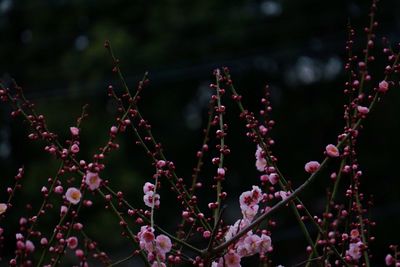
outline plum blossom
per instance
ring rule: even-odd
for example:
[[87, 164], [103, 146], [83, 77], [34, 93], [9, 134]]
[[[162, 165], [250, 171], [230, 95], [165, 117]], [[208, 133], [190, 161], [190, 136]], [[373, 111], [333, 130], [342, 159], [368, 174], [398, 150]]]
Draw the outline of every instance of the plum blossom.
[[388, 266], [393, 265], [395, 263], [395, 259], [391, 254], [387, 254], [385, 258], [385, 264]]
[[264, 156], [263, 157], [263, 152], [262, 148], [258, 145], [257, 144], [257, 149], [255, 154], [256, 158], [256, 162], [255, 164], [258, 171], [263, 172], [267, 166], [267, 162]]
[[161, 234], [162, 235], [158, 235], [156, 239], [156, 246], [157, 252], [164, 255], [170, 251], [172, 247], [172, 244], [170, 238], [165, 235]]
[[78, 189], [74, 187], [69, 187], [65, 194], [66, 199], [70, 202], [70, 203], [75, 205], [79, 203], [82, 195], [79, 189]]
[[274, 185], [278, 182], [279, 178], [279, 175], [276, 173], [271, 173], [268, 177], [269, 182], [273, 185]]
[[360, 241], [356, 243], [350, 243], [349, 248], [349, 250], [347, 250], [347, 253], [352, 259], [357, 260], [361, 257], [361, 248], [363, 245], [364, 244]]
[[144, 194], [145, 194], [151, 191], [154, 191], [155, 187], [154, 184], [150, 183], [151, 182], [146, 182], [144, 186], [143, 185], [143, 190]]
[[80, 151], [79, 145], [77, 144], [73, 144], [70, 149], [72, 153], [76, 154], [77, 153]]
[[[264, 234], [259, 235], [250, 230], [246, 234], [239, 238], [235, 244], [231, 247], [230, 251], [221, 258], [212, 263], [212, 267], [228, 267], [226, 266], [241, 267], [240, 262], [241, 258], [253, 255], [257, 253], [265, 253], [272, 250], [271, 239], [268, 235]], [[242, 193], [239, 199], [241, 211], [242, 209], [243, 218], [238, 220], [232, 225], [227, 230], [224, 237], [226, 242], [231, 239], [244, 228], [249, 225], [258, 211], [259, 207], [259, 203], [264, 197], [264, 195], [258, 186], [253, 186], [252, 191], [247, 191]]]
[[139, 242], [140, 248], [144, 250], [148, 253], [147, 256], [149, 262], [153, 264], [150, 266], [167, 266], [163, 262], [166, 258], [166, 253], [170, 252], [172, 247], [172, 243], [169, 237], [165, 235], [161, 234], [156, 237], [154, 233], [154, 228], [146, 225], [141, 227], [141, 229], [137, 235]]
[[249, 256], [258, 253], [259, 251], [261, 240], [261, 239], [258, 235], [254, 234], [255, 235], [247, 236], [244, 240], [244, 246], [245, 246]]
[[248, 221], [246, 220], [240, 219], [236, 221], [234, 225], [229, 226], [229, 228], [227, 232], [225, 234], [225, 240], [227, 241], [229, 240], [237, 234], [240, 230], [248, 225]]
[[369, 113], [369, 108], [362, 106], [357, 106], [357, 110], [360, 114], [365, 115]]
[[389, 89], [389, 83], [386, 81], [384, 80], [380, 82], [379, 85], [378, 91], [382, 93], [384, 93], [388, 91]]
[[67, 240], [67, 246], [71, 249], [75, 249], [78, 245], [78, 241], [77, 237], [73, 236], [71, 238], [70, 236]]
[[304, 168], [306, 172], [311, 173], [313, 173], [317, 171], [320, 166], [319, 162], [315, 161], [311, 161], [307, 163], [306, 163]]
[[156, 193], [152, 192], [154, 191], [148, 191], [143, 197], [144, 202], [146, 206], [151, 207], [149, 208], [153, 207], [153, 203], [154, 201], [154, 206], [157, 207], [160, 205], [160, 195]]
[[75, 127], [70, 127], [70, 131], [73, 136], [78, 136], [79, 134], [79, 128]]
[[328, 144], [326, 147], [326, 152], [329, 157], [338, 157], [340, 154], [338, 149], [335, 145], [331, 144]]
[[289, 191], [279, 191], [279, 195], [282, 199], [283, 200], [284, 200], [292, 193]]
[[25, 247], [26, 251], [30, 252], [30, 253], [34, 252], [35, 248], [35, 247], [32, 241], [28, 240], [25, 242]]
[[229, 267], [241, 267], [240, 262], [241, 258], [235, 251], [231, 250], [229, 252], [224, 255], [224, 257], [219, 260], [217, 267], [224, 267], [222, 266]]
[[99, 176], [97, 172], [95, 172], [87, 171], [85, 178], [85, 182], [89, 189], [93, 191], [97, 189], [100, 185], [102, 180]]
[[262, 234], [260, 240], [261, 238], [260, 245], [259, 243], [260, 247], [259, 246], [260, 253], [264, 253], [268, 252], [272, 248], [271, 244], [272, 244], [271, 238], [268, 235]]

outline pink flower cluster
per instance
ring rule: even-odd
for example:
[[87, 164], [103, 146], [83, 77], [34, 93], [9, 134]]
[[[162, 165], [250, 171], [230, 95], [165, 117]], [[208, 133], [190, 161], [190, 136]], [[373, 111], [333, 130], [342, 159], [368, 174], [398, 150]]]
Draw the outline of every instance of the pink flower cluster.
[[171, 251], [172, 245], [171, 241], [168, 236], [161, 234], [156, 237], [154, 233], [154, 228], [147, 226], [142, 226], [140, 232], [136, 235], [139, 240], [139, 244], [141, 249], [146, 251], [149, 262], [155, 267], [165, 267], [166, 254]]
[[361, 258], [362, 254], [362, 249], [363, 251], [364, 246], [363, 242], [361, 242], [359, 230], [357, 229], [352, 229], [350, 233], [350, 241], [349, 248], [346, 252], [347, 255], [351, 257], [352, 260], [357, 261]]
[[159, 207], [160, 203], [160, 195], [156, 193], [155, 192], [155, 185], [151, 183], [148, 182], [147, 181], [143, 187], [143, 190], [144, 194], [143, 198], [145, 205], [151, 208], [153, 207], [153, 201], [154, 203], [154, 207]]
[[[263, 231], [261, 235], [255, 234], [251, 230], [230, 247], [229, 251], [222, 257], [213, 263], [211, 267], [240, 267], [241, 258], [251, 256], [258, 253], [263, 254], [272, 251], [271, 238]], [[240, 230], [249, 225], [257, 213], [259, 208], [259, 203], [264, 197], [261, 189], [257, 186], [253, 186], [252, 190], [250, 191], [243, 192], [239, 198], [240, 206], [243, 216], [243, 218], [236, 221], [234, 225], [231, 225], [225, 235], [225, 240], [227, 241], [234, 237]]]
[[258, 145], [257, 144], [257, 149], [255, 155], [256, 159], [256, 163], [255, 164], [258, 171], [263, 172], [267, 166], [267, 162], [262, 148]]

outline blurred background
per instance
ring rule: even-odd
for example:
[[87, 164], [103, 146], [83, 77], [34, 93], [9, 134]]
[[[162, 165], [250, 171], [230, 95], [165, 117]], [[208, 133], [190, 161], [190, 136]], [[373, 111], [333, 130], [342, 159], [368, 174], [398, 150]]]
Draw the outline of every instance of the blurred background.
[[[82, 126], [81, 157], [87, 160], [106, 140], [115, 115], [115, 105], [107, 96], [108, 84], [120, 89], [120, 84], [112, 72], [111, 60], [103, 46], [104, 40], [110, 40], [130, 87], [134, 88], [145, 72], [149, 70], [150, 86], [143, 92], [142, 113], [152, 123], [155, 137], [163, 143], [167, 157], [175, 162], [179, 176], [189, 179], [196, 160], [195, 153], [202, 141], [202, 129], [205, 125], [213, 69], [222, 66], [230, 67], [235, 84], [247, 107], [256, 112], [261, 108], [259, 100], [266, 82], [271, 86], [273, 111], [272, 116], [277, 123], [272, 134], [276, 142], [274, 148], [281, 170], [297, 186], [307, 177], [303, 170], [304, 163], [310, 160], [321, 160], [325, 144], [334, 143], [343, 126], [342, 115], [345, 53], [346, 27], [349, 20], [356, 30], [355, 45], [358, 54], [364, 46], [366, 38], [362, 30], [368, 23], [369, 1], [334, 1], [242, 0], [220, 1], [207, 0], [123, 1], [94, 1], [36, 0], [24, 1], [0, 0], [0, 79], [6, 81], [13, 77], [37, 105], [38, 112], [46, 115], [49, 126], [64, 140], [81, 112], [81, 107], [87, 103], [89, 116]], [[397, 163], [400, 146], [400, 91], [392, 90], [366, 121], [359, 143], [359, 158], [363, 174], [363, 192], [374, 195], [375, 203], [370, 213], [378, 225], [372, 230], [377, 240], [371, 245], [374, 252], [374, 266], [382, 266], [389, 245], [400, 241], [400, 199]], [[23, 191], [17, 194], [15, 207], [1, 223], [6, 232], [6, 243], [2, 250], [6, 259], [13, 250], [14, 240], [10, 233], [15, 230], [20, 214], [33, 215], [25, 209], [26, 199], [35, 207], [41, 203], [40, 189], [47, 179], [54, 176], [59, 163], [43, 152], [43, 143], [27, 141], [27, 124], [9, 117], [10, 107], [2, 102], [0, 109], [0, 201], [6, 201], [5, 187], [13, 183], [13, 177], [22, 164], [26, 169]], [[231, 223], [239, 218], [238, 195], [258, 182], [258, 174], [254, 167], [255, 146], [245, 138], [245, 130], [236, 107], [227, 101], [229, 132], [226, 140], [232, 151], [226, 162], [229, 169], [225, 188], [228, 192], [226, 221]], [[141, 148], [135, 146], [132, 132], [118, 138], [122, 148], [109, 157], [104, 176], [110, 179], [113, 188], [123, 188], [128, 200], [142, 208], [142, 184], [150, 179], [153, 172], [151, 163]], [[116, 218], [103, 209], [104, 203], [96, 196], [89, 196], [94, 202], [94, 207], [85, 211], [84, 222], [88, 232], [114, 260], [129, 254], [132, 249], [120, 236]], [[274, 219], [279, 223], [272, 236], [275, 250], [272, 257], [275, 263], [290, 266], [303, 261], [306, 243], [292, 213], [284, 211]], [[400, 1], [386, 0], [379, 4], [377, 15], [379, 24], [375, 54], [378, 59], [372, 68], [375, 82], [383, 78], [384, 60], [379, 39], [386, 35], [393, 43], [400, 41]], [[326, 174], [303, 194], [304, 201], [313, 212], [321, 212], [325, 201], [325, 187], [331, 183]], [[155, 218], [171, 231], [179, 220], [179, 212], [172, 196], [162, 191], [161, 209]], [[41, 226], [44, 232], [53, 227], [58, 215], [58, 209], [52, 217], [48, 216]], [[76, 264], [76, 259], [68, 253], [65, 266]], [[212, 179], [211, 171], [200, 176], [206, 182]], [[205, 199], [209, 196], [204, 190], [199, 197]], [[124, 266], [140, 266], [132, 261]], [[253, 266], [250, 259], [242, 266]]]

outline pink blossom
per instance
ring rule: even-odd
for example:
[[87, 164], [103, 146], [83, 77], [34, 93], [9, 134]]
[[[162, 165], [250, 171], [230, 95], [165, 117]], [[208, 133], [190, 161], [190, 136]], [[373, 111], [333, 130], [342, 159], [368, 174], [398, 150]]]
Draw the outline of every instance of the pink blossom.
[[260, 240], [261, 238], [260, 245], [260, 253], [264, 253], [270, 251], [271, 247], [272, 248], [271, 244], [272, 244], [271, 238], [268, 235], [262, 234]]
[[285, 200], [288, 196], [289, 197], [290, 194], [292, 194], [288, 191], [279, 191], [279, 196], [283, 199], [281, 200]]
[[84, 251], [80, 249], [78, 249], [75, 251], [75, 255], [79, 258], [82, 258], [84, 255]]
[[157, 161], [156, 166], [159, 170], [160, 169], [164, 167], [165, 165], [166, 167], [166, 161], [162, 160], [158, 160], [160, 161]]
[[79, 128], [75, 127], [70, 127], [70, 131], [73, 136], [78, 136], [79, 134]]
[[68, 207], [64, 205], [62, 205], [60, 209], [61, 216], [62, 215], [63, 215], [67, 213], [68, 209]]
[[160, 195], [158, 194], [156, 194], [152, 191], [150, 191], [146, 193], [143, 198], [145, 205], [149, 207], [153, 207], [153, 200], [154, 202], [154, 206], [157, 207], [160, 205]]
[[260, 125], [259, 128], [259, 130], [262, 135], [266, 135], [268, 131], [268, 127], [267, 129], [264, 125]]
[[25, 243], [26, 252], [27, 251], [31, 253], [34, 252], [35, 248], [34, 243], [29, 240], [28, 239]]
[[110, 132], [115, 135], [116, 133], [117, 135], [118, 130], [119, 129], [115, 126], [113, 126], [110, 128]]
[[88, 186], [91, 191], [96, 190], [100, 185], [102, 180], [101, 179], [98, 174], [99, 173], [88, 171], [87, 172], [85, 178], [85, 182]]
[[352, 239], [354, 239], [358, 238], [360, 234], [359, 235], [359, 230], [357, 229], [353, 229], [350, 231], [350, 235]]
[[361, 248], [363, 245], [364, 244], [360, 241], [356, 243], [350, 243], [349, 248], [349, 250], [347, 250], [347, 253], [352, 259], [357, 260], [361, 257]]
[[70, 149], [72, 153], [76, 154], [77, 153], [80, 151], [79, 146], [77, 144], [73, 144]]
[[248, 205], [241, 205], [240, 207], [244, 218], [250, 221], [252, 221], [256, 214], [257, 214], [259, 207], [258, 205], [246, 206]]
[[24, 236], [20, 233], [16, 233], [15, 236], [16, 236], [16, 240], [24, 240]]
[[79, 189], [78, 189], [74, 187], [69, 187], [65, 194], [66, 199], [72, 204], [76, 205], [80, 200], [82, 195]]
[[387, 82], [384, 80], [380, 82], [379, 85], [378, 91], [382, 93], [384, 93], [388, 91], [389, 90], [389, 86], [388, 82]]
[[143, 190], [144, 194], [145, 194], [151, 191], [154, 191], [155, 187], [155, 185], [149, 182], [146, 182], [144, 186], [143, 185]]
[[239, 198], [240, 205], [243, 206], [252, 206], [258, 204], [262, 199], [262, 193], [261, 189], [257, 186], [253, 186], [253, 189], [250, 191], [243, 192]]
[[263, 172], [267, 166], [267, 162], [264, 156], [263, 157], [263, 152], [262, 148], [258, 145], [257, 144], [257, 149], [255, 154], [256, 158], [256, 162], [255, 164], [258, 171]]
[[241, 267], [240, 263], [241, 259], [241, 258], [237, 253], [232, 250], [229, 251], [229, 252], [224, 255], [224, 257], [219, 260], [219, 262], [218, 266], [233, 267]]
[[279, 175], [276, 173], [271, 173], [268, 177], [269, 182], [273, 185], [275, 185], [279, 180]]
[[47, 238], [43, 237], [42, 239], [41, 237], [40, 244], [44, 246], [48, 244], [48, 242]]
[[[239, 219], [241, 220], [237, 220], [234, 225], [229, 226], [229, 228], [228, 230], [225, 234], [225, 240], [227, 241], [234, 237], [239, 231], [248, 225], [248, 221], [247, 220]], [[251, 232], [250, 230], [248, 234], [252, 234], [252, 230]]]
[[203, 237], [207, 239], [211, 237], [211, 232], [207, 230], [203, 232]]
[[340, 154], [338, 149], [335, 145], [331, 144], [328, 144], [326, 147], [326, 152], [329, 157], [338, 157]]
[[220, 177], [224, 177], [225, 175], [225, 169], [223, 168], [218, 168], [217, 171], [218, 176]]
[[0, 203], [0, 215], [6, 212], [7, 208], [7, 204], [3, 203]]
[[54, 192], [58, 194], [62, 194], [63, 192], [63, 187], [61, 186], [57, 186], [54, 188]]
[[73, 236], [71, 238], [70, 236], [67, 240], [67, 246], [71, 249], [75, 249], [78, 245], [78, 241], [77, 237]]
[[387, 266], [393, 265], [395, 263], [395, 259], [394, 258], [391, 254], [387, 254], [385, 258], [385, 262]]
[[165, 235], [161, 234], [162, 235], [158, 235], [156, 239], [156, 248], [159, 253], [164, 255], [170, 251], [172, 247], [172, 244], [170, 238]]
[[361, 106], [357, 106], [357, 110], [360, 114], [365, 115], [369, 113], [369, 109], [367, 107]]
[[254, 234], [250, 236], [248, 236], [244, 239], [244, 243], [249, 254], [247, 255], [253, 255], [259, 252], [260, 245], [261, 241], [261, 239], [258, 235]]
[[309, 173], [313, 173], [317, 171], [320, 166], [319, 162], [315, 161], [311, 161], [305, 164], [305, 171]]

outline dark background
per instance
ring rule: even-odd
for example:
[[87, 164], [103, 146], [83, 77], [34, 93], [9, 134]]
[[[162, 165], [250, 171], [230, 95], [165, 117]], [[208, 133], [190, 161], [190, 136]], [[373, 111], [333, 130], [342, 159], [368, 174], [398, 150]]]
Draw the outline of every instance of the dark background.
[[[195, 152], [202, 140], [201, 130], [205, 123], [212, 71], [215, 67], [230, 66], [238, 92], [244, 95], [244, 103], [253, 111], [260, 109], [259, 100], [266, 82], [271, 85], [273, 110], [272, 115], [277, 124], [272, 134], [276, 141], [274, 149], [284, 174], [297, 186], [306, 178], [303, 169], [304, 163], [312, 159], [321, 160], [324, 145], [334, 142], [343, 125], [342, 113], [343, 85], [346, 79], [343, 69], [345, 55], [346, 27], [349, 20], [356, 30], [356, 48], [359, 52], [365, 45], [365, 35], [362, 30], [368, 23], [369, 1], [333, 1], [243, 0], [221, 1], [206, 0], [126, 1], [22, 1], [0, 0], [0, 78], [6, 81], [13, 77], [24, 88], [28, 97], [36, 102], [38, 112], [46, 115], [50, 127], [64, 139], [81, 111], [81, 106], [89, 103], [89, 117], [83, 125], [82, 133], [81, 156], [87, 160], [107, 140], [108, 130], [113, 122], [115, 107], [107, 96], [107, 86], [112, 83], [117, 89], [120, 85], [111, 71], [111, 61], [103, 46], [104, 40], [110, 40], [129, 84], [133, 89], [146, 69], [150, 72], [150, 87], [144, 91], [141, 106], [144, 115], [152, 123], [155, 135], [164, 145], [167, 156], [176, 163], [179, 175], [188, 180], [195, 162]], [[360, 162], [363, 173], [363, 191], [374, 196], [375, 204], [371, 211], [372, 218], [377, 221], [376, 241], [373, 245], [375, 266], [382, 265], [388, 245], [400, 241], [400, 207], [398, 164], [400, 121], [400, 94], [395, 87], [368, 119], [359, 142]], [[9, 118], [10, 107], [2, 103], [0, 107], [0, 135], [1, 201], [5, 200], [5, 190], [19, 166], [24, 165], [26, 169], [24, 188], [16, 197], [16, 206], [1, 226], [13, 230], [28, 198], [34, 206], [40, 203], [40, 187], [56, 172], [57, 162], [42, 151], [42, 143], [27, 141], [27, 124]], [[227, 221], [234, 222], [238, 217], [238, 195], [258, 182], [258, 174], [254, 167], [255, 146], [246, 140], [243, 124], [238, 118], [238, 109], [227, 101], [229, 114], [226, 119], [230, 126], [227, 141], [233, 152], [227, 159], [229, 170], [225, 187], [229, 191]], [[152, 177], [151, 163], [140, 148], [134, 146], [133, 134], [129, 133], [119, 139], [122, 148], [110, 156], [105, 173], [109, 177], [114, 188], [123, 188], [130, 201], [141, 207], [141, 185]], [[113, 259], [121, 258], [132, 250], [120, 238], [117, 222], [103, 207], [101, 199], [91, 196], [95, 204], [93, 209], [86, 209], [84, 220], [88, 232]], [[284, 211], [277, 218], [278, 226], [272, 236], [275, 249], [273, 258], [275, 263], [290, 266], [304, 260], [305, 241], [291, 213]], [[373, 80], [378, 81], [383, 78], [384, 58], [381, 52], [380, 37], [387, 36], [394, 44], [400, 40], [400, 2], [393, 0], [380, 2], [377, 14], [379, 23], [377, 45], [374, 53], [379, 60], [374, 65]], [[329, 179], [325, 175], [302, 195], [313, 212], [321, 212]], [[179, 212], [164, 206], [157, 216], [160, 222], [173, 231], [173, 224], [179, 220]], [[166, 206], [175, 200], [165, 192], [161, 195]], [[4, 249], [6, 255], [13, 249], [14, 241], [8, 236], [10, 241]], [[50, 218], [42, 224], [43, 230], [53, 225]], [[210, 179], [211, 174], [204, 173], [204, 179]]]

